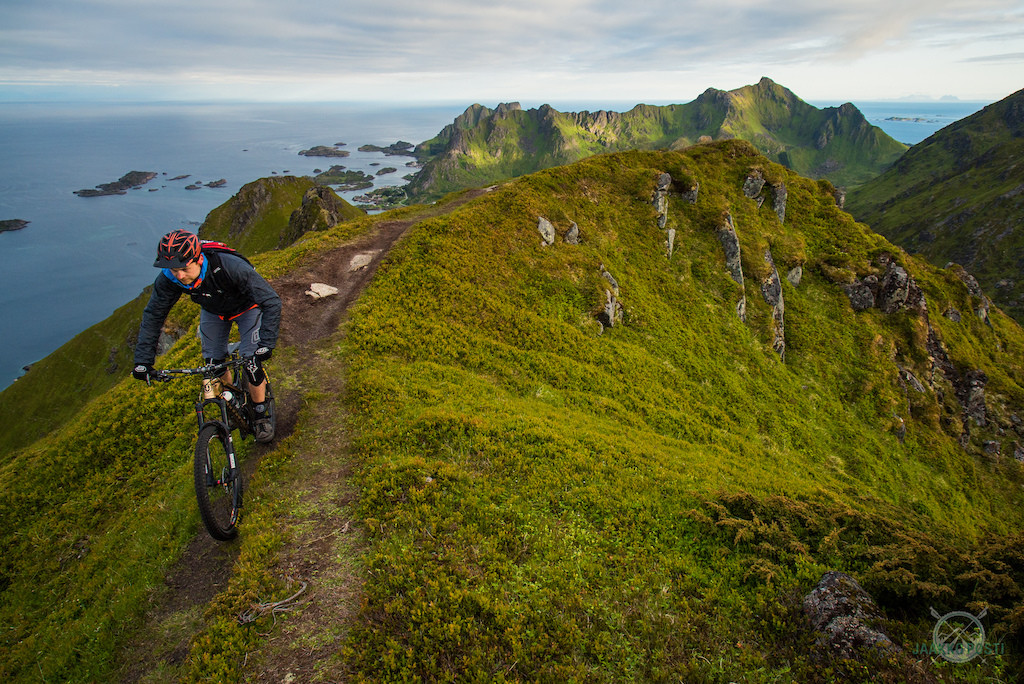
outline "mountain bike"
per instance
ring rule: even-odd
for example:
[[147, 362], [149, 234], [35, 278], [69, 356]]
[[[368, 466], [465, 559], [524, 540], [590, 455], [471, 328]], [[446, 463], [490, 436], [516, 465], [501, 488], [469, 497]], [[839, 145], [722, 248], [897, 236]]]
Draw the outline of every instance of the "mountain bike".
[[[247, 376], [242, 367], [246, 360], [238, 355], [237, 348], [231, 348], [229, 360], [195, 368], [154, 370], [150, 376], [156, 381], [168, 382], [179, 377], [200, 375], [202, 379], [200, 394], [195, 406], [198, 423], [198, 436], [195, 449], [194, 468], [194, 483], [199, 511], [204, 525], [212, 537], [221, 541], [227, 541], [237, 537], [237, 526], [243, 502], [243, 476], [237, 461], [232, 431], [238, 429], [240, 440], [255, 433], [255, 415], [249, 395]], [[272, 389], [268, 375], [266, 393], [272, 426], [276, 421]], [[230, 370], [232, 381], [226, 384], [221, 378]]]

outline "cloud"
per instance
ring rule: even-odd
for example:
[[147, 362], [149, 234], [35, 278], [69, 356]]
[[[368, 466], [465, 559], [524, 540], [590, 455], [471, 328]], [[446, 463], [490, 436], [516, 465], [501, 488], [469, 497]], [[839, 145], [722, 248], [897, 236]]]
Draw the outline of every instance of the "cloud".
[[422, 74], [425, 80], [519, 79], [526, 74], [588, 77], [597, 84], [601, 75], [707, 73], [709, 86], [716, 75], [744, 69], [754, 81], [775, 65], [809, 68], [843, 66], [881, 54], [898, 54], [954, 46], [949, 57], [962, 63], [989, 61], [983, 55], [954, 53], [998, 34], [1011, 50], [1024, 48], [1024, 13], [1017, 0], [851, 0], [841, 3], [801, 0], [783, 3], [760, 0], [651, 0], [638, 4], [607, 0], [500, 0], [488, 4], [473, 0], [308, 0], [300, 5], [272, 0], [178, 0], [172, 4], [129, 0], [53, 0], [47, 3], [7, 0], [0, 32], [0, 83], [80, 83], [165, 84], [348, 81]]
[[1009, 53], [978, 56], [965, 59], [961, 62], [968, 63], [1001, 63], [1005, 62], [1020, 63], [1024, 63], [1024, 52], [1018, 52], [1016, 53]]

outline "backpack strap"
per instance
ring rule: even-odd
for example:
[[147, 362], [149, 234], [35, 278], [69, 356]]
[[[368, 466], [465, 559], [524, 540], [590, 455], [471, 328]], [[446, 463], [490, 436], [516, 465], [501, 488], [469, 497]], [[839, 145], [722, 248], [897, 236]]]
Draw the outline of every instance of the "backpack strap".
[[251, 266], [253, 266], [250, 260], [238, 251], [222, 242], [209, 240], [201, 240], [200, 246], [202, 251], [212, 253], [223, 253], [230, 254], [242, 258], [245, 262]]

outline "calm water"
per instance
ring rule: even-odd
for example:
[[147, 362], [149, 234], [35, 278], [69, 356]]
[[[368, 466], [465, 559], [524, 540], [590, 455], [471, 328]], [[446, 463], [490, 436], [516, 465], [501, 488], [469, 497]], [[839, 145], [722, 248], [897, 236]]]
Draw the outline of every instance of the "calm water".
[[[242, 185], [261, 177], [286, 174], [307, 175], [336, 163], [372, 174], [388, 165], [400, 170], [377, 179], [376, 186], [405, 184], [407, 158], [357, 151], [365, 143], [386, 146], [400, 140], [416, 143], [431, 138], [463, 110], [463, 106], [391, 109], [338, 105], [123, 105], [81, 106], [0, 104], [0, 219], [23, 219], [31, 222], [24, 230], [0, 233], [0, 389], [21, 374], [23, 366], [44, 357], [80, 331], [101, 320], [141, 291], [157, 275], [152, 263], [156, 242], [162, 234], [179, 226], [195, 230], [209, 212], [231, 197]], [[141, 189], [115, 196], [79, 198], [72, 191], [116, 180], [131, 169], [161, 174]], [[352, 155], [344, 160], [298, 156], [301, 149], [344, 141]], [[188, 183], [213, 181], [227, 179], [225, 187], [185, 190]], [[187, 174], [187, 180], [170, 181], [173, 177]], [[339, 193], [350, 201], [355, 192]]]
[[[24, 230], [0, 233], [0, 389], [20, 375], [22, 367], [43, 357], [138, 294], [156, 276], [152, 264], [154, 244], [163, 233], [178, 227], [196, 229], [208, 212], [225, 201], [247, 182], [276, 174], [307, 175], [331, 165], [332, 159], [299, 157], [300, 149], [344, 141], [352, 156], [333, 162], [373, 174], [382, 166], [398, 166], [399, 172], [377, 178], [376, 186], [404, 184], [406, 158], [357, 151], [360, 144], [388, 145], [400, 140], [416, 143], [431, 138], [465, 109], [465, 105], [407, 107], [324, 104], [261, 105], [185, 104], [111, 105], [9, 104], [0, 104], [0, 219], [22, 219], [32, 222]], [[981, 108], [981, 103], [855, 103], [871, 122], [902, 142], [913, 144], [950, 123]], [[79, 198], [72, 191], [115, 180], [132, 169], [161, 174], [147, 185], [122, 196]], [[633, 105], [551, 103], [562, 112], [604, 108], [624, 111]], [[184, 190], [188, 183], [213, 181], [227, 179], [225, 187]], [[889, 121], [890, 117], [920, 119], [913, 122]], [[170, 181], [173, 177], [187, 174], [187, 180]], [[341, 193], [347, 200], [360, 193]], [[820, 107], [842, 103], [812, 103]]]

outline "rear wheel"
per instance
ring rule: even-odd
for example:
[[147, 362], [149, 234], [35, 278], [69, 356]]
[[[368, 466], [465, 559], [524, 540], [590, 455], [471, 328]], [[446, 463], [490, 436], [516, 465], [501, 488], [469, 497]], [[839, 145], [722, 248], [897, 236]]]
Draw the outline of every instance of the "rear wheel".
[[200, 431], [195, 450], [194, 478], [198, 507], [203, 522], [210, 535], [218, 540], [227, 541], [237, 536], [237, 525], [242, 499], [242, 483], [240, 470], [236, 469], [232, 478], [228, 452], [229, 448], [226, 435], [215, 425], [208, 425]]

